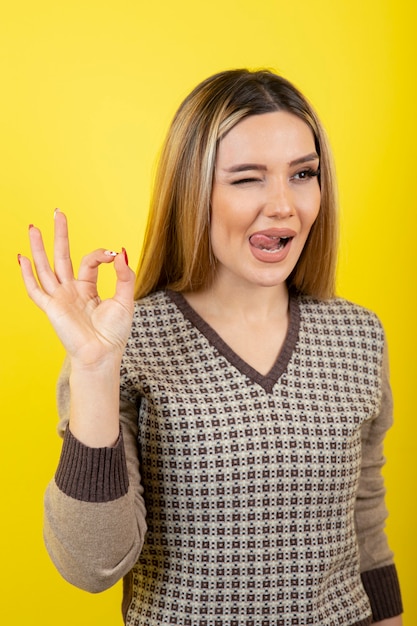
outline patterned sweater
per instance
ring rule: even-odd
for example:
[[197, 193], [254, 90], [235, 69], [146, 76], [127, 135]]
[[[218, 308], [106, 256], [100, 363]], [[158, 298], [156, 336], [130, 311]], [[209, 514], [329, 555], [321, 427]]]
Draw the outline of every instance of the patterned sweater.
[[261, 375], [238, 357], [187, 303], [180, 293], [156, 292], [136, 304], [133, 326], [121, 367], [121, 436], [114, 448], [90, 449], [78, 442], [67, 428], [69, 396], [68, 371], [64, 371], [59, 384], [60, 427], [65, 436], [59, 467], [45, 495], [45, 541], [52, 558], [65, 579], [92, 592], [103, 590], [124, 576], [123, 614], [126, 626], [259, 626], [321, 625], [363, 626], [402, 613], [396, 569], [384, 533], [385, 518], [382, 441], [391, 421], [392, 410], [382, 329], [374, 314], [339, 298], [325, 303], [295, 296], [290, 299], [290, 326], [283, 349], [268, 375]]

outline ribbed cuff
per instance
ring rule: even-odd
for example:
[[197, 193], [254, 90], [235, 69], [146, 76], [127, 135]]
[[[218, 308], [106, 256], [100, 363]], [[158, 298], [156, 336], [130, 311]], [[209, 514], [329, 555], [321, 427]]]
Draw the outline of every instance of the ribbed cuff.
[[91, 448], [78, 441], [67, 428], [65, 432], [61, 456], [55, 476], [55, 481], [59, 489], [70, 497], [81, 501], [92, 502], [106, 502], [118, 499], [127, 493], [129, 482], [122, 435], [121, 431], [115, 447]]
[[395, 565], [388, 566], [361, 573], [362, 582], [365, 590], [369, 598], [374, 622], [400, 615], [403, 611], [399, 582]]

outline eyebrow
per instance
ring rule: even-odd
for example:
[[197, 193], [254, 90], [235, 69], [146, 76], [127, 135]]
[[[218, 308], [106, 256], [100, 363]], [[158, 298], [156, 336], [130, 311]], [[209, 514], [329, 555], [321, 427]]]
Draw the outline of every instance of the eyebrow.
[[[244, 163], [240, 164], [234, 165], [229, 168], [225, 168], [224, 171], [228, 173], [234, 173], [248, 171], [252, 170], [261, 171], [266, 171], [267, 167], [264, 165], [255, 163]], [[309, 154], [298, 158], [290, 162], [288, 166], [293, 166], [319, 159], [319, 155], [315, 152]]]

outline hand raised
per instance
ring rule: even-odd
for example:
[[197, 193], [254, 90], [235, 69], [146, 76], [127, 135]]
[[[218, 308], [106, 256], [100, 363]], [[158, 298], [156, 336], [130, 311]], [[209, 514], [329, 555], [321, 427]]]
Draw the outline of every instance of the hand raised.
[[[129, 335], [133, 312], [134, 272], [128, 267], [126, 253], [114, 254], [99, 248], [82, 259], [77, 279], [75, 278], [71, 261], [67, 222], [65, 215], [58, 210], [55, 214], [54, 269], [49, 263], [44, 246], [41, 233], [38, 228], [30, 227], [29, 234], [32, 256], [36, 277], [30, 259], [23, 256], [19, 257], [23, 279], [28, 295], [40, 309], [46, 313], [70, 357], [83, 366], [93, 366], [110, 357], [120, 358]], [[114, 262], [116, 274], [116, 286], [113, 298], [101, 301], [97, 289], [98, 268], [101, 264]]]

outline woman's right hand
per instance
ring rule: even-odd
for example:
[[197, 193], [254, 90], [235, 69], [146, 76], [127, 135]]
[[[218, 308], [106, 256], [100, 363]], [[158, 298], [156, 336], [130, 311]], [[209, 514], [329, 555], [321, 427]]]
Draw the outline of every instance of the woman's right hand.
[[[134, 272], [127, 266], [127, 257], [124, 249], [119, 255], [102, 249], [96, 250], [85, 256], [82, 260], [77, 279], [74, 275], [70, 254], [67, 221], [65, 215], [57, 210], [55, 214], [54, 267], [52, 268], [47, 257], [40, 230], [32, 225], [29, 229], [30, 244], [36, 277], [31, 262], [26, 256], [19, 256], [22, 275], [28, 295], [38, 307], [46, 313], [72, 361], [82, 368], [93, 368], [108, 360], [120, 360], [130, 332], [133, 310]], [[97, 289], [98, 268], [101, 264], [114, 262], [116, 274], [116, 286], [113, 298], [101, 301]]]

